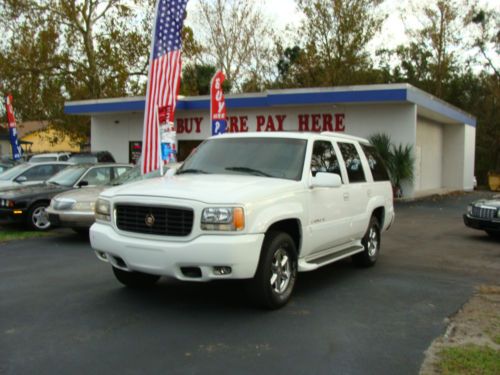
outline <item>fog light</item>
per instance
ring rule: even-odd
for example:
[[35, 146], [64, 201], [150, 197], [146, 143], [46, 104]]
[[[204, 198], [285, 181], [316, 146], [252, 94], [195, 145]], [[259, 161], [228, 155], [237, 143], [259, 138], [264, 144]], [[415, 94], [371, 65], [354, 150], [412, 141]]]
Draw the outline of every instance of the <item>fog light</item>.
[[231, 274], [232, 270], [232, 268], [228, 266], [216, 266], [213, 268], [215, 276], [216, 275], [227, 275]]

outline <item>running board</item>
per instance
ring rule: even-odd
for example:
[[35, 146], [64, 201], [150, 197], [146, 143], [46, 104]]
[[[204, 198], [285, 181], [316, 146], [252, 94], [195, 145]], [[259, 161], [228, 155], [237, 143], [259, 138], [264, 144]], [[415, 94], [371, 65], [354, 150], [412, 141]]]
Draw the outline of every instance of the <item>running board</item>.
[[327, 264], [331, 263], [364, 251], [364, 247], [359, 245], [346, 248], [340, 251], [333, 252], [329, 254], [306, 260], [305, 259], [299, 260], [299, 271], [311, 271], [316, 269]]

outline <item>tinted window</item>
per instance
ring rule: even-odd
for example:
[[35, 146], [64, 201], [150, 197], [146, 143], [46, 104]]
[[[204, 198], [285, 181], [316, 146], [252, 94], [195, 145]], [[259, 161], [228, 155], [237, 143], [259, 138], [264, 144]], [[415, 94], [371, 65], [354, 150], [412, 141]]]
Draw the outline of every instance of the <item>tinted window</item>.
[[371, 170], [374, 181], [389, 181], [389, 176], [385, 164], [380, 156], [377, 152], [375, 148], [372, 146], [361, 145], [362, 148], [366, 156], [369, 166]]
[[349, 180], [350, 183], [361, 182], [365, 182], [366, 178], [364, 173], [362, 164], [358, 153], [354, 144], [348, 143], [338, 143], [341, 153], [345, 163]]
[[67, 156], [69, 155], [64, 155], [60, 156], [59, 160], [62, 161], [67, 161], [69, 157]]
[[314, 141], [313, 152], [311, 162], [311, 171], [314, 177], [317, 172], [322, 172], [338, 174], [340, 177], [341, 174], [339, 162], [334, 149], [332, 143], [327, 141]]
[[210, 139], [202, 143], [196, 150], [185, 162], [177, 174], [192, 173], [235, 174], [280, 178], [294, 180], [301, 180], [307, 141], [303, 139], [283, 138], [244, 138], [218, 138]]

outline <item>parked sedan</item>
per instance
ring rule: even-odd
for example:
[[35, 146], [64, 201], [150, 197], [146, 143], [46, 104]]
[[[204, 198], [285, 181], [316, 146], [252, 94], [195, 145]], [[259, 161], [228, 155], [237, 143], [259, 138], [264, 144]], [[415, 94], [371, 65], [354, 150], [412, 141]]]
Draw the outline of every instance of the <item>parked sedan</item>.
[[[95, 202], [102, 191], [108, 188], [136, 181], [160, 176], [159, 170], [147, 174], [143, 176], [141, 174], [140, 166], [136, 166], [117, 178], [107, 185], [69, 191], [59, 194], [53, 198], [47, 211], [51, 225], [72, 228], [76, 233], [87, 234], [90, 227], [95, 222], [94, 211]], [[164, 166], [164, 172], [172, 168], [176, 168], [181, 164], [175, 163]]]
[[107, 184], [114, 178], [122, 174], [132, 167], [126, 164], [100, 164], [96, 165], [90, 164], [70, 166], [42, 184], [28, 186], [7, 190], [0, 191], [0, 223], [11, 222], [24, 223], [33, 230], [47, 230], [51, 225], [45, 210], [49, 206], [51, 198], [62, 192], [88, 186], [95, 186]]
[[25, 163], [17, 165], [0, 174], [0, 189], [18, 187], [29, 185], [39, 184], [45, 181], [70, 165], [72, 165], [66, 162], [46, 162], [42, 163]]
[[483, 230], [492, 237], [500, 238], [500, 195], [496, 195], [489, 199], [481, 199], [470, 204], [467, 209], [467, 213], [463, 215], [463, 219], [466, 226], [475, 229]]

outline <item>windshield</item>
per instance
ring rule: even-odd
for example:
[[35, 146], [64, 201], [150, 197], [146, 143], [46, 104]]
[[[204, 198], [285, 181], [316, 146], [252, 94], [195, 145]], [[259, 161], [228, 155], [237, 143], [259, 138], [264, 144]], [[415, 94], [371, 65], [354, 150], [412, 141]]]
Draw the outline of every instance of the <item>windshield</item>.
[[11, 180], [16, 177], [23, 172], [29, 169], [33, 165], [26, 164], [22, 164], [14, 167], [0, 174], [0, 180], [6, 181]]
[[46, 182], [52, 184], [66, 186], [73, 186], [82, 175], [87, 171], [88, 167], [78, 166], [72, 166], [63, 170], [55, 175]]
[[242, 174], [296, 180], [301, 180], [307, 141], [302, 139], [284, 138], [214, 138], [206, 141], [199, 146], [196, 151], [185, 162], [177, 174], [197, 173], [224, 174]]

